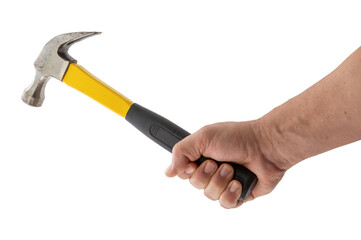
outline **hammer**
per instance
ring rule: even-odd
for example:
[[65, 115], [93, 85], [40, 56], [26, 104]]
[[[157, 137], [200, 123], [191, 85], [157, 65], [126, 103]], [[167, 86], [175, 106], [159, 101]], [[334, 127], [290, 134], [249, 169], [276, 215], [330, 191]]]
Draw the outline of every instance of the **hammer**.
[[[191, 134], [172, 122], [161, 116], [132, 101], [103, 82], [89, 72], [84, 68], [76, 63], [78, 62], [68, 54], [68, 49], [75, 43], [89, 37], [100, 34], [100, 32], [73, 32], [56, 36], [46, 43], [39, 56], [34, 63], [36, 71], [35, 78], [32, 84], [23, 91], [22, 100], [29, 105], [37, 107], [41, 106], [45, 97], [44, 92], [46, 84], [51, 77], [59, 80], [88, 96], [123, 117], [136, 128], [152, 140], [170, 152], [171, 152], [175, 144]], [[234, 170], [233, 179], [239, 181], [242, 185], [242, 191], [239, 200], [246, 200], [256, 184], [258, 179], [255, 174], [242, 165], [229, 162], [221, 162], [214, 160], [219, 165], [226, 163], [230, 164]], [[199, 165], [209, 158], [202, 156], [194, 162]]]

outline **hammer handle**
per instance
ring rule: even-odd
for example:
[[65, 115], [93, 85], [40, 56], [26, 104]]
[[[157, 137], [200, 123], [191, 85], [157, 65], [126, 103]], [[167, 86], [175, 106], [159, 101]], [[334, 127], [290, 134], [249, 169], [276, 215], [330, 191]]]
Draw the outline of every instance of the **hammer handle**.
[[[123, 117], [140, 131], [167, 150], [171, 153], [175, 144], [191, 134], [170, 121], [159, 115], [139, 105], [134, 103], [126, 97], [97, 78], [82, 67], [74, 63], [71, 63], [62, 81], [68, 85], [74, 88], [102, 104]], [[233, 179], [238, 180], [242, 185], [242, 192], [239, 200], [246, 200], [257, 182], [257, 178], [256, 175], [243, 166], [234, 163], [226, 162], [234, 168], [234, 174]], [[195, 163], [199, 165], [209, 158], [202, 156]], [[218, 165], [225, 163], [216, 161]]]
[[[186, 131], [172, 122], [161, 116], [145, 108], [138, 104], [134, 103], [131, 106], [126, 115], [125, 119], [129, 122], [140, 131], [152, 140], [170, 152], [171, 152], [175, 144], [190, 134]], [[238, 200], [243, 200], [247, 199], [256, 184], [258, 179], [255, 174], [242, 165], [237, 164], [229, 162], [221, 162], [214, 160], [220, 166], [223, 163], [227, 163], [231, 165], [234, 170], [234, 174], [233, 179], [238, 180], [242, 185], [242, 192]], [[213, 159], [202, 156], [197, 160], [195, 162], [198, 166], [208, 159]]]

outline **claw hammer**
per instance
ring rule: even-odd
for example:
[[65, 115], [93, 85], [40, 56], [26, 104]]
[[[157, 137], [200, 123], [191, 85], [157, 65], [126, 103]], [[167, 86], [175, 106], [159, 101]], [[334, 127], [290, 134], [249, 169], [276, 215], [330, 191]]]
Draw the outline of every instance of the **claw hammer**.
[[[100, 32], [73, 32], [56, 36], [46, 43], [39, 56], [34, 63], [36, 71], [35, 78], [32, 84], [24, 90], [22, 97], [23, 101], [31, 106], [40, 107], [43, 102], [45, 97], [44, 92], [46, 84], [51, 77], [59, 80], [79, 91], [100, 103], [126, 119], [131, 124], [152, 140], [170, 152], [171, 152], [175, 144], [190, 134], [186, 131], [172, 122], [161, 116], [132, 101], [103, 82], [89, 72], [84, 68], [76, 63], [78, 62], [68, 54], [68, 49], [75, 43], [88, 37], [100, 34]], [[234, 174], [233, 179], [238, 180], [242, 185], [242, 191], [239, 200], [243, 200], [247, 199], [257, 182], [257, 178], [255, 174], [243, 166], [235, 163], [227, 162], [234, 168]], [[209, 158], [202, 156], [194, 162], [199, 165]], [[221, 162], [214, 160], [219, 165], [226, 162]]]

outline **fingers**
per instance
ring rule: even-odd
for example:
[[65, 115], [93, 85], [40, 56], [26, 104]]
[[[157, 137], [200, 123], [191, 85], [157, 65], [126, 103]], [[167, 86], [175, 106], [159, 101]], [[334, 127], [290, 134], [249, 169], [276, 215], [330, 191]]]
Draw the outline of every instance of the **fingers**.
[[235, 208], [241, 206], [243, 203], [243, 201], [239, 201], [238, 199], [241, 194], [242, 190], [242, 185], [236, 180], [232, 180], [228, 185], [226, 189], [221, 195], [219, 199], [219, 202], [221, 206], [227, 209]]
[[243, 202], [238, 200], [241, 194], [242, 190], [242, 185], [236, 180], [232, 181], [233, 175], [233, 168], [228, 164], [222, 164], [218, 169], [216, 162], [209, 160], [201, 164], [198, 169], [194, 172], [190, 178], [190, 181], [193, 186], [199, 189], [204, 189], [204, 193], [209, 199], [214, 200], [218, 200], [221, 206], [227, 209], [235, 208], [241, 206]]
[[207, 148], [210, 138], [205, 131], [198, 131], [198, 132], [187, 137], [175, 145], [172, 151], [173, 155], [172, 163], [168, 168], [165, 173], [168, 177], [178, 176], [182, 179], [188, 179], [193, 186], [199, 189], [204, 189], [204, 193], [210, 200], [219, 200], [220, 205], [225, 208], [234, 208], [239, 206], [243, 203], [238, 199], [242, 191], [242, 185], [237, 181], [232, 181], [234, 171], [230, 164], [223, 164], [218, 166], [216, 162], [212, 160], [208, 160], [204, 162], [199, 166], [198, 166], [193, 162], [200, 158]]
[[190, 162], [185, 168], [184, 172], [180, 172], [178, 175], [178, 177], [184, 180], [189, 179], [196, 170], [197, 169], [197, 165], [193, 162]]
[[195, 187], [199, 189], [205, 189], [213, 175], [216, 171], [218, 166], [217, 165], [214, 161], [210, 160], [207, 160], [198, 167], [195, 172], [191, 175], [190, 179], [190, 183]]
[[173, 157], [173, 159], [171, 165], [167, 168], [165, 172], [166, 176], [171, 177], [173, 177], [177, 175], [180, 177], [185, 173], [187, 167], [187, 172], [191, 173], [190, 172], [190, 167], [187, 165], [190, 165], [190, 162], [188, 158], [183, 155], [178, 157], [177, 158], [176, 162]]
[[215, 162], [211, 160], [207, 160], [198, 167], [195, 163], [189, 162], [184, 168], [184, 172], [178, 172], [177, 174], [180, 178], [185, 179], [189, 179], [190, 183], [195, 187], [199, 189], [204, 189], [204, 193], [209, 199], [214, 200], [218, 200], [221, 206], [227, 209], [239, 207], [242, 203], [242, 201], [238, 201], [239, 196], [241, 195], [242, 189], [242, 185], [236, 180], [232, 180], [233, 176], [233, 168], [228, 164], [223, 164], [219, 167]]
[[[177, 175], [184, 179], [190, 178], [186, 176], [191, 175], [197, 166], [191, 161], [194, 161], [201, 157], [202, 153], [201, 153], [204, 146], [202, 143], [202, 137], [198, 138], [194, 134], [185, 138], [181, 141], [177, 143], [174, 147], [172, 151], [172, 156], [173, 156], [171, 165], [167, 169], [165, 173], [169, 177], [173, 177]], [[186, 168], [188, 173], [185, 174]]]
[[222, 164], [211, 178], [208, 184], [205, 188], [204, 193], [209, 199], [213, 200], [217, 200], [219, 199], [221, 195], [227, 187], [228, 183], [232, 180], [233, 174], [233, 168], [228, 164]]

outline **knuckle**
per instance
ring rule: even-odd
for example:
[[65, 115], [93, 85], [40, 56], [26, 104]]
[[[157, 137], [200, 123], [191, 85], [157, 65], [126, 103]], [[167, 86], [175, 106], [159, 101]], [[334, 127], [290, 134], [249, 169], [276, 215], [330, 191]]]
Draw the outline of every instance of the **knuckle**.
[[177, 159], [181, 154], [182, 156], [183, 150], [182, 142], [180, 141], [181, 142], [176, 143], [173, 148], [172, 150], [172, 154], [175, 159]]
[[203, 137], [208, 138], [210, 135], [212, 131], [212, 127], [211, 125], [207, 125], [203, 127], [199, 130], [199, 135]]

